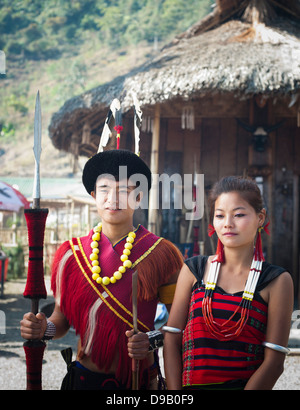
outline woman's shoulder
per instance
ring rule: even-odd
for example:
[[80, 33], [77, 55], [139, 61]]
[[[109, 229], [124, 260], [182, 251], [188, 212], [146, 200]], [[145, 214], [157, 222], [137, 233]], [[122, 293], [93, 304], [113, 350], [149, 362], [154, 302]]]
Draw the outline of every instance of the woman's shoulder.
[[197, 255], [199, 256], [194, 256], [185, 260], [185, 263], [196, 278], [200, 282], [203, 278], [204, 273], [206, 264], [209, 257], [206, 255]]
[[284, 273], [286, 273], [286, 276], [291, 276], [289, 271], [286, 268], [266, 262], [264, 262], [262, 267], [262, 271], [257, 285], [257, 290], [259, 291], [263, 289], [271, 282], [275, 279], [277, 278]]

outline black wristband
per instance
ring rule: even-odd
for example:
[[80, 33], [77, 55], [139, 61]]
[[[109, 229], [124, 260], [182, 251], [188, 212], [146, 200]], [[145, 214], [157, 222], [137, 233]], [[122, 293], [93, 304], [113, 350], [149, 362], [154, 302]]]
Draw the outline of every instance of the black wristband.
[[158, 349], [163, 346], [164, 337], [162, 333], [158, 330], [152, 330], [154, 331], [147, 332], [147, 333], [149, 340], [150, 345], [149, 347], [149, 351], [153, 351]]

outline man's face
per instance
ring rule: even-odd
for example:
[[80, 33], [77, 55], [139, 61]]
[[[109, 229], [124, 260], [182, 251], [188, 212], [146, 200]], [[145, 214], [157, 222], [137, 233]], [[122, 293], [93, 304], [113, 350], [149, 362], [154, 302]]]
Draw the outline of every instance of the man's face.
[[108, 175], [98, 177], [95, 188], [96, 192], [94, 190], [91, 194], [95, 199], [98, 213], [102, 220], [112, 223], [120, 223], [129, 218], [132, 218], [135, 208], [139, 202], [135, 199], [134, 191], [136, 187], [130, 183], [130, 180], [122, 179], [116, 182], [115, 177]]

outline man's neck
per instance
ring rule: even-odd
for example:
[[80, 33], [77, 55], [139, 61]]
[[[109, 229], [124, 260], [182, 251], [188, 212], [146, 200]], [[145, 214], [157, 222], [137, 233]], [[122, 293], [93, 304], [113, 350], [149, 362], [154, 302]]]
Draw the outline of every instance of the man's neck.
[[122, 238], [127, 235], [128, 235], [129, 232], [134, 230], [133, 224], [132, 220], [127, 223], [121, 224], [115, 224], [117, 225], [112, 224], [102, 223], [102, 231], [104, 234], [110, 241], [113, 244], [117, 242]]

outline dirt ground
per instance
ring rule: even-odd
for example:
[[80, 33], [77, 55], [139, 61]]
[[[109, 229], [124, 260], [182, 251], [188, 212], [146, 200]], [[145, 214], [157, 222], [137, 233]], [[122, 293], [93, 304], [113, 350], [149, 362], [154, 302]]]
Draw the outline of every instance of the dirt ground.
[[[24, 278], [18, 280], [6, 282], [4, 288], [4, 296], [0, 300], [0, 390], [26, 390], [26, 365], [23, 344], [24, 340], [20, 337], [20, 321], [25, 313], [30, 311], [30, 300], [24, 298], [23, 293], [26, 282]], [[44, 354], [42, 378], [43, 390], [59, 390], [63, 378], [66, 372], [66, 365], [61, 355], [61, 350], [72, 346], [74, 356], [76, 351], [77, 337], [72, 329], [65, 337], [59, 340], [49, 341]], [[300, 354], [298, 349], [293, 349], [292, 354], [287, 357], [284, 372], [275, 385], [274, 390], [300, 390]], [[47, 300], [40, 300], [40, 308], [54, 301], [49, 286], [49, 280], [46, 280], [46, 286], [48, 295]], [[3, 324], [3, 317], [5, 321]]]

